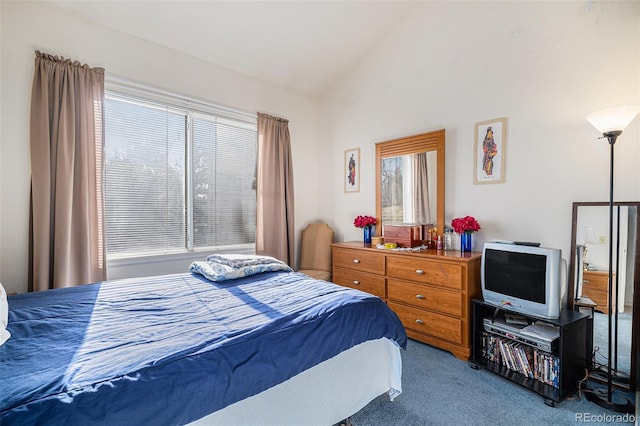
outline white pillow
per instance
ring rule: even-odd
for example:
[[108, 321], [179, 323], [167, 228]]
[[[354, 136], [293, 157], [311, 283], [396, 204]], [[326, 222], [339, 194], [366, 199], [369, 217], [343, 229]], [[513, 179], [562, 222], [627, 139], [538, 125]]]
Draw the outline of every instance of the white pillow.
[[7, 293], [0, 282], [0, 345], [6, 342], [10, 337], [10, 333], [6, 329], [8, 322], [8, 310]]

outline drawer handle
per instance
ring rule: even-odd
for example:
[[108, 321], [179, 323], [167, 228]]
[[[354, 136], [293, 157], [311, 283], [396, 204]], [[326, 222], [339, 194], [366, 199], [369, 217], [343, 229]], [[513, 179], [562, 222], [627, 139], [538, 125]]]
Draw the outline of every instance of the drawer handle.
[[417, 269], [415, 272], [419, 275], [423, 275], [424, 273], [424, 271], [420, 269]]
[[355, 260], [354, 258], [353, 263], [358, 264], [360, 263], [360, 260], [356, 259]]
[[425, 298], [425, 296], [420, 294], [418, 294], [417, 293], [416, 298], [424, 300]]
[[415, 323], [416, 322], [418, 324], [423, 325], [424, 323], [424, 321], [420, 319], [416, 319]]
[[354, 285], [358, 285], [361, 283], [357, 280], [354, 280], [353, 283]]
[[583, 284], [588, 284], [591, 282], [588, 280], [583, 280]]

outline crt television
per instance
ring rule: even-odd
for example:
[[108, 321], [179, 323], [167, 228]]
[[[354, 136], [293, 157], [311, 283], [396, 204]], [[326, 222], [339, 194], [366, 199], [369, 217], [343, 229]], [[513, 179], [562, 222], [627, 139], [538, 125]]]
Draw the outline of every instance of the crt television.
[[481, 267], [481, 281], [482, 293], [485, 303], [506, 308], [524, 314], [547, 319], [557, 319], [564, 305], [566, 292], [561, 275], [561, 249], [502, 243], [484, 243]]

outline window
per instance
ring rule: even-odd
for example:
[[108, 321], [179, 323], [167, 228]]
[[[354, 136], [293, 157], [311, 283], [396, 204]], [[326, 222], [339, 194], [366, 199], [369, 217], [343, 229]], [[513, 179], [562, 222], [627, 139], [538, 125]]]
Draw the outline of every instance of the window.
[[107, 255], [110, 259], [185, 252], [202, 249], [227, 249], [243, 247], [254, 247], [256, 220], [256, 175], [257, 133], [255, 117], [233, 112], [222, 114], [212, 106], [151, 93], [148, 98], [107, 91], [105, 102], [105, 213]]

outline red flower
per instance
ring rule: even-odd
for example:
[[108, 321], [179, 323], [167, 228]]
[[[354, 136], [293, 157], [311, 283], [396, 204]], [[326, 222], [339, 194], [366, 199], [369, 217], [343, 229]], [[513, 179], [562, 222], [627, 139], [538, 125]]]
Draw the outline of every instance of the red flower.
[[377, 224], [376, 223], [376, 218], [371, 216], [360, 216], [362, 215], [358, 216], [354, 219], [354, 226], [359, 228], [363, 228]]
[[462, 218], [457, 218], [453, 219], [451, 223], [452, 227], [456, 233], [462, 233], [466, 231], [474, 232], [480, 230], [481, 228], [479, 224], [474, 217], [470, 216], [466, 216]]

